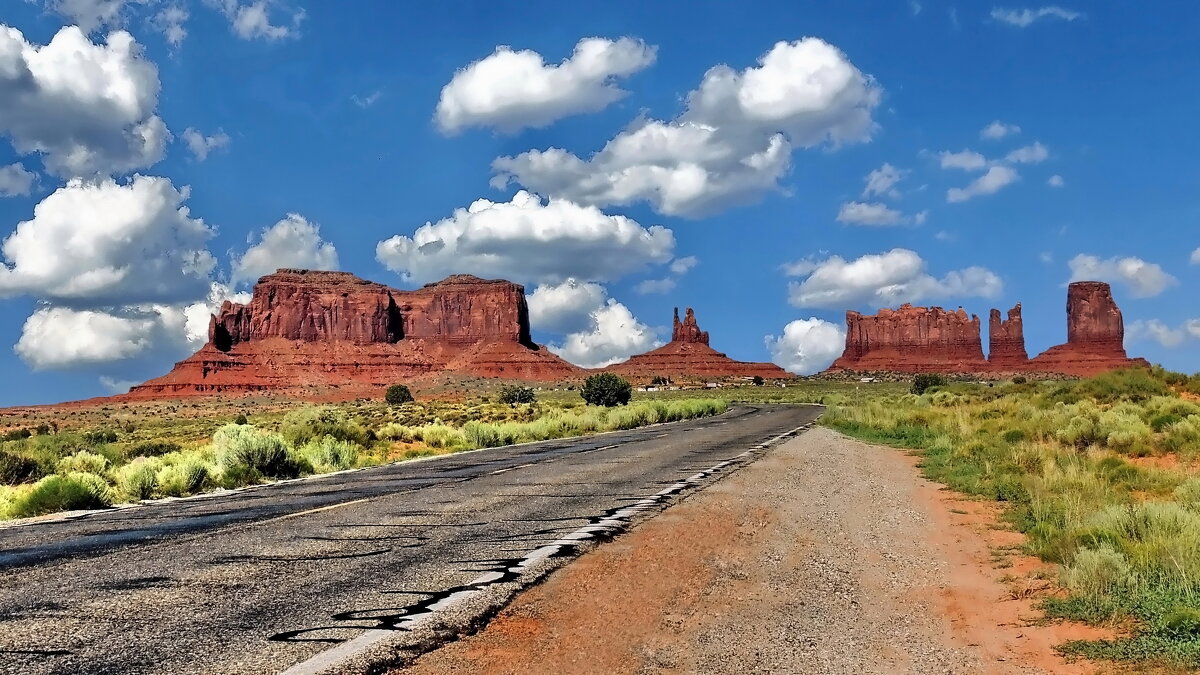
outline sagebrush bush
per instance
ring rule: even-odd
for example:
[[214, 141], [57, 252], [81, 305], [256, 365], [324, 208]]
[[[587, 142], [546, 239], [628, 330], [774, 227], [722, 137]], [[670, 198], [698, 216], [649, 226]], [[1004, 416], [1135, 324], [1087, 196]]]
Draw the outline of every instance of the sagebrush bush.
[[158, 486], [158, 475], [163, 463], [153, 458], [138, 458], [116, 470], [116, 484], [120, 493], [129, 501], [139, 501], [149, 499], [155, 496], [155, 492]]
[[11, 485], [35, 481], [47, 475], [37, 460], [22, 454], [5, 450], [0, 450], [0, 484]]
[[369, 443], [370, 437], [369, 432], [356, 422], [350, 420], [344, 411], [331, 407], [306, 407], [286, 413], [281, 424], [280, 433], [294, 447], [298, 448], [314, 440], [330, 436], [338, 440], [350, 442], [364, 447]]
[[315, 470], [320, 473], [343, 470], [353, 467], [358, 457], [358, 446], [350, 442], [330, 436], [324, 436], [319, 439], [311, 440], [300, 449], [300, 454], [309, 461]]
[[172, 497], [182, 497], [200, 493], [211, 484], [213, 476], [207, 464], [198, 457], [184, 459], [178, 463], [166, 466], [160, 469], [156, 476], [157, 490], [160, 495]]
[[101, 475], [109, 468], [109, 460], [105, 457], [85, 450], [59, 460], [56, 471], [61, 474], [80, 472]]
[[513, 385], [502, 387], [499, 396], [500, 402], [508, 405], [525, 404], [534, 403], [536, 400], [536, 395], [532, 388]]
[[304, 466], [293, 456], [285, 439], [280, 434], [261, 430], [251, 425], [240, 425], [230, 424], [222, 427], [214, 434], [212, 444], [217, 457], [223, 466], [236, 472], [240, 469], [249, 469], [266, 477], [279, 478], [291, 478], [299, 476]]
[[132, 444], [126, 451], [127, 456], [132, 457], [156, 457], [175, 452], [181, 451], [181, 447], [178, 443], [156, 440], [150, 440], [148, 441], [143, 441]]
[[108, 483], [100, 476], [84, 473], [72, 473], [64, 475], [54, 474], [40, 480], [26, 493], [16, 498], [9, 506], [9, 514], [15, 518], [27, 517], [60, 511], [104, 508], [112, 505], [112, 498]]

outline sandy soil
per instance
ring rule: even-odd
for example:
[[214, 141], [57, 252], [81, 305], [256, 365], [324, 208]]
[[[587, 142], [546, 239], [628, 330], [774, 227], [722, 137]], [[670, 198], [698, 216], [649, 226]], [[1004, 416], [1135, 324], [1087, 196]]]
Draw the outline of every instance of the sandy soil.
[[425, 655], [404, 673], [1092, 673], [1092, 665], [1064, 662], [1051, 648], [1066, 639], [1100, 636], [1102, 631], [1072, 624], [1033, 625], [1036, 598], [1048, 591], [1051, 570], [1014, 550], [1021, 536], [998, 526], [994, 505], [965, 501], [920, 477], [913, 458], [899, 451], [864, 444], [816, 428], [746, 468], [553, 574], [545, 583], [522, 594], [480, 633]]

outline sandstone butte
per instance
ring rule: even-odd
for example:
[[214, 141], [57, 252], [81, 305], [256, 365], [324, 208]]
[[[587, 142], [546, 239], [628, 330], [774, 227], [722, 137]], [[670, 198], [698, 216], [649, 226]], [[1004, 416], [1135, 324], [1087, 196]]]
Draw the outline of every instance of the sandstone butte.
[[1067, 342], [1051, 348], [1030, 360], [1025, 349], [1020, 303], [1009, 311], [1003, 320], [998, 309], [991, 310], [989, 325], [989, 356], [985, 360], [982, 352], [979, 317], [967, 315], [965, 311], [948, 312], [939, 307], [924, 308], [905, 304], [899, 310], [885, 309], [874, 315], [866, 316], [853, 311], [847, 312], [847, 334], [845, 351], [826, 372], [925, 372], [999, 374], [1031, 373], [1088, 376], [1120, 368], [1134, 366], [1149, 367], [1147, 360], [1128, 358], [1123, 346], [1124, 332], [1123, 318], [1107, 283], [1087, 281], [1069, 284], [1067, 304]]
[[582, 371], [531, 341], [524, 287], [507, 281], [486, 281], [470, 275], [455, 275], [412, 291], [397, 290], [341, 272], [282, 269], [259, 280], [247, 305], [226, 302], [211, 320], [208, 343], [166, 375], [133, 388], [125, 398], [152, 398], [223, 393], [306, 389], [352, 391], [369, 390], [439, 372], [530, 380], [560, 380], [579, 375]]
[[688, 307], [684, 320], [680, 320], [678, 307], [674, 312], [672, 338], [670, 342], [649, 352], [632, 357], [607, 369], [630, 378], [644, 379], [658, 376], [677, 378], [761, 377], [770, 379], [791, 378], [790, 374], [775, 364], [736, 361], [709, 346], [709, 333], [700, 330], [693, 310]]

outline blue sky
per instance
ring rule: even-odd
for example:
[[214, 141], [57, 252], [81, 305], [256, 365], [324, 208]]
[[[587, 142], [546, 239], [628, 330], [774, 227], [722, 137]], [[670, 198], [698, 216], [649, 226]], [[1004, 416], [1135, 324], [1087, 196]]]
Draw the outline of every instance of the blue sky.
[[1043, 5], [926, 2], [811, 3], [605, 3], [599, 10], [572, 3], [319, 3], [308, 0], [31, 0], [4, 3], [0, 63], [0, 260], [0, 406], [98, 396], [163, 372], [198, 346], [210, 304], [248, 290], [251, 279], [275, 264], [334, 267], [405, 289], [456, 271], [514, 278], [530, 292], [536, 338], [578, 363], [597, 365], [668, 339], [671, 307], [693, 306], [717, 348], [743, 360], [773, 360], [802, 373], [822, 367], [839, 352], [844, 312], [912, 302], [958, 307], [980, 315], [1022, 301], [1030, 354], [1065, 340], [1065, 284], [1074, 277], [1110, 280], [1126, 318], [1129, 351], [1178, 370], [1200, 371], [1200, 312], [1190, 294], [1200, 280], [1200, 172], [1196, 162], [1200, 11], [1188, 3]]

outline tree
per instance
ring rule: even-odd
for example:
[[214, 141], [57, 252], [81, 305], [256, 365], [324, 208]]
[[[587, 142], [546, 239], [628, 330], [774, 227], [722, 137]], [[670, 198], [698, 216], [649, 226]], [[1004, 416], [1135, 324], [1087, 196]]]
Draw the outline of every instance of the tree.
[[532, 388], [513, 385], [502, 387], [499, 396], [500, 402], [511, 405], [533, 403], [536, 401], [536, 396]]
[[396, 384], [391, 386], [386, 390], [385, 401], [391, 405], [399, 405], [414, 401], [414, 397], [408, 387], [402, 384]]
[[628, 404], [632, 395], [632, 388], [630, 383], [626, 380], [613, 373], [601, 373], [587, 377], [581, 391], [581, 395], [585, 402], [589, 404], [611, 407]]
[[754, 375], [752, 381], [754, 386], [763, 386], [765, 382], [763, 377], [758, 375]]
[[942, 376], [938, 374], [928, 373], [923, 373], [915, 376], [912, 386], [911, 393], [919, 395], [923, 394], [929, 389], [933, 387], [944, 386], [947, 380]]
[[656, 386], [668, 385], [670, 383], [668, 378], [659, 375], [653, 377], [651, 381], [651, 385]]

